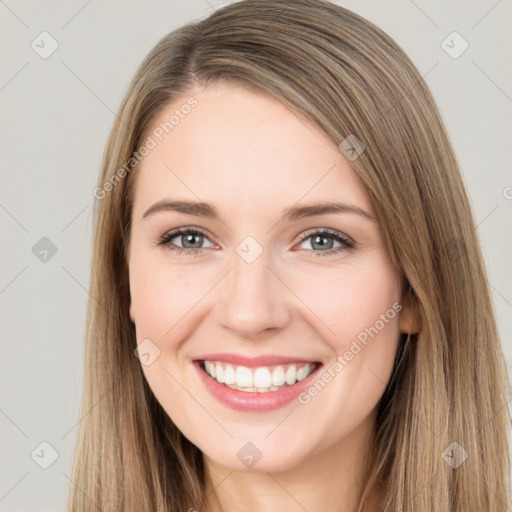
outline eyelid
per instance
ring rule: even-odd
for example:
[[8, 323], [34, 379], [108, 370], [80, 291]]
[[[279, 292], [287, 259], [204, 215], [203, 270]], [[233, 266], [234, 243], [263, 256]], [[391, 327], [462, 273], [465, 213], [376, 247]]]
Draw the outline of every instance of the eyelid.
[[[211, 242], [217, 245], [221, 245], [216, 242], [214, 237], [206, 229], [194, 226], [183, 226], [183, 227], [172, 229], [164, 233], [157, 241], [157, 245], [163, 245], [163, 240], [169, 240], [177, 236], [183, 235], [188, 232], [197, 233], [201, 234]], [[194, 251], [197, 251], [206, 248], [201, 248]]]
[[312, 229], [300, 234], [299, 238], [301, 242], [316, 234], [327, 234], [336, 239], [340, 239], [349, 246], [354, 247], [356, 244], [355, 240], [354, 240], [343, 232], [330, 228], [312, 228]]

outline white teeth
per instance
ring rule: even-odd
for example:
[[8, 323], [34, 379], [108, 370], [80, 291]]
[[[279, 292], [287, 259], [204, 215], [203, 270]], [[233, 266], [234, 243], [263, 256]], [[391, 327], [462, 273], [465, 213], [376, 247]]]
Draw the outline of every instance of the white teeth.
[[282, 366], [277, 366], [272, 373], [272, 382], [273, 386], [280, 386], [284, 384], [285, 382], [285, 375], [284, 370]]
[[224, 383], [224, 371], [222, 366], [220, 363], [216, 363], [215, 368], [216, 376], [216, 380], [220, 383]]
[[[215, 365], [215, 364], [208, 361], [205, 361], [206, 370], [213, 378], [216, 378]], [[206, 366], [207, 363], [208, 366]]]
[[294, 384], [296, 381], [296, 368], [293, 364], [288, 369], [285, 376], [286, 383], [290, 385]]
[[242, 366], [237, 366], [222, 362], [216, 361], [205, 361], [204, 366], [207, 373], [213, 378], [231, 388], [247, 392], [257, 392], [264, 393], [270, 391], [275, 391], [285, 386], [294, 384], [306, 378], [317, 367], [313, 364], [302, 364], [300, 367], [298, 364], [280, 365], [273, 367], [260, 367], [253, 369]]
[[250, 369], [242, 366], [238, 366], [236, 370], [236, 385], [240, 387], [252, 388], [254, 384], [253, 375]]
[[224, 373], [224, 383], [228, 385], [232, 385], [236, 383], [236, 377], [235, 372], [233, 367], [229, 365], [228, 364], [225, 368]]
[[297, 381], [300, 381], [307, 377], [307, 376], [310, 372], [309, 363], [308, 365], [297, 370]]
[[272, 384], [272, 377], [270, 372], [268, 368], [264, 368], [260, 367], [261, 368], [257, 368], [254, 374], [254, 386], [258, 388], [269, 388]]

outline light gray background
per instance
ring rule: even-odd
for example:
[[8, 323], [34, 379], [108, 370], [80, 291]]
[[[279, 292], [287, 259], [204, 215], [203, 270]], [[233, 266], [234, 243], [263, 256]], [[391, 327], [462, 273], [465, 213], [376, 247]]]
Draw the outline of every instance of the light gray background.
[[[0, 426], [2, 434], [0, 492], [0, 511], [64, 511], [70, 483], [72, 454], [76, 439], [81, 394], [84, 335], [90, 252], [93, 195], [105, 142], [123, 94], [140, 61], [162, 36], [186, 22], [204, 17], [220, 4], [204, 0], [106, 2], [77, 0], [48, 2], [0, 0], [0, 46], [2, 53], [0, 84], [2, 166], [0, 196], [1, 245], [0, 290], [1, 332], [2, 336]], [[432, 0], [349, 0], [338, 2], [377, 24], [396, 40], [412, 58], [434, 94], [449, 130], [472, 202], [489, 272], [499, 326], [508, 362], [512, 361], [512, 284], [510, 279], [512, 202], [511, 144], [512, 76], [510, 63], [512, 6], [511, 0], [436, 2]], [[459, 32], [470, 46], [457, 60], [450, 57], [440, 45], [453, 30]], [[40, 32], [48, 31], [60, 46], [45, 60], [30, 47], [33, 40], [42, 47]], [[32, 253], [32, 247], [44, 236], [57, 246], [57, 253], [44, 264]], [[50, 463], [51, 449], [39, 443], [46, 441], [60, 454], [48, 469], [43, 469], [34, 461]]]

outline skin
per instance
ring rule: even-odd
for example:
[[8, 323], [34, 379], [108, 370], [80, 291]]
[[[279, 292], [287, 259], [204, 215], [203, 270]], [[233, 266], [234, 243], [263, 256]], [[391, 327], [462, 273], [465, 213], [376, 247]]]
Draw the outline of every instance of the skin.
[[[272, 97], [220, 82], [205, 88], [199, 86], [171, 104], [157, 117], [155, 128], [193, 95], [199, 103], [143, 160], [137, 172], [129, 251], [130, 317], [135, 324], [138, 343], [149, 337], [161, 353], [151, 364], [141, 366], [155, 396], [182, 433], [203, 451], [210, 495], [203, 510], [264, 512], [316, 510], [356, 510], [357, 490], [376, 417], [376, 408], [391, 374], [400, 332], [415, 332], [419, 321], [406, 304], [309, 403], [304, 405], [295, 400], [277, 410], [263, 413], [234, 411], [214, 399], [199, 378], [191, 360], [207, 352], [229, 352], [252, 356], [267, 354], [298, 356], [331, 366], [361, 332], [372, 325], [396, 303], [401, 303], [401, 280], [392, 265], [378, 221], [353, 213], [332, 213], [283, 222], [281, 210], [292, 205], [323, 201], [344, 202], [375, 215], [369, 196], [339, 148], [316, 127], [302, 119]], [[142, 219], [144, 212], [155, 203], [167, 198], [214, 203], [222, 219], [218, 220], [172, 211], [161, 211]], [[177, 254], [158, 244], [159, 239], [171, 230], [184, 227], [204, 228], [209, 236], [195, 238], [190, 246], [183, 235], [172, 238], [173, 247], [204, 247], [200, 255]], [[356, 246], [331, 254], [318, 254], [341, 244], [327, 234], [326, 249], [314, 242], [315, 237], [299, 239], [316, 228], [336, 230], [354, 241]], [[251, 235], [264, 250], [254, 262], [248, 264], [235, 250], [246, 237]], [[263, 453], [260, 460], [251, 468], [245, 467], [236, 454], [249, 440]]]

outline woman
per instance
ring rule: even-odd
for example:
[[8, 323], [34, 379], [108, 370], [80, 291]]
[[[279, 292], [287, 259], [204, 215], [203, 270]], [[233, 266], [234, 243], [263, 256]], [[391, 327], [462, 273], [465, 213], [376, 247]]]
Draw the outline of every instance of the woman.
[[129, 88], [109, 138], [99, 180], [88, 323], [84, 401], [69, 508], [73, 510], [174, 511], [344, 510], [349, 511], [508, 511], [508, 382], [472, 214], [450, 142], [432, 97], [417, 70], [396, 43], [375, 26], [343, 8], [321, 0], [246, 0], [217, 11], [205, 20], [182, 27], [162, 39], [143, 62]]

